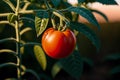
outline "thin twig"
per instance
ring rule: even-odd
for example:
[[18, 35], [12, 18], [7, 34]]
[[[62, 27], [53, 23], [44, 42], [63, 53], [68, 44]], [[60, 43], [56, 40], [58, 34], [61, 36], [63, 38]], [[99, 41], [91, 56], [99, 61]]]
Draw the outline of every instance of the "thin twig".
[[[46, 10], [40, 9], [38, 10], [23, 10], [19, 11], [19, 15], [24, 14], [35, 14], [36, 11], [48, 11]], [[12, 13], [0, 13], [0, 17], [5, 17], [9, 15], [10, 14]]]
[[26, 10], [30, 4], [30, 2], [26, 2], [23, 8], [22, 9], [22, 10]]
[[1, 48], [0, 53], [6, 52], [16, 54], [16, 52], [12, 50], [8, 49], [2, 49]]
[[15, 11], [15, 7], [11, 1], [9, 0], [3, 0], [4, 2], [8, 4], [13, 11]]
[[16, 25], [13, 23], [9, 23], [9, 21], [0, 21], [0, 24], [8, 24], [14, 27]]
[[36, 42], [27, 42], [29, 43], [22, 44], [22, 46], [33, 45], [40, 45], [41, 47], [41, 44]]
[[11, 37], [12, 38], [9, 38], [1, 39], [0, 42], [1, 43], [8, 41], [12, 41], [17, 42], [16, 39]]
[[10, 62], [6, 63], [0, 64], [0, 68], [6, 66], [13, 66], [17, 67], [17, 65], [16, 64], [12, 62]]

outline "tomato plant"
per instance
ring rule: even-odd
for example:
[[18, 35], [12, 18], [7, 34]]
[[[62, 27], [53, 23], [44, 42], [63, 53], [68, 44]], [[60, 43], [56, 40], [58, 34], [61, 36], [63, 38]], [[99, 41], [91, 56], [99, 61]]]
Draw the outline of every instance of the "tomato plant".
[[[5, 54], [0, 54], [0, 79], [3, 80], [13, 79], [18, 80], [31, 80], [29, 79], [36, 80], [40, 80], [42, 79], [49, 80], [57, 75], [61, 69], [65, 71], [71, 76], [77, 79], [79, 79], [81, 76], [83, 68], [83, 62], [85, 61], [89, 63], [90, 63], [89, 59], [83, 59], [79, 51], [78, 41], [79, 39], [79, 34], [82, 34], [86, 36], [97, 49], [98, 52], [100, 48], [100, 43], [99, 39], [94, 31], [86, 25], [81, 22], [78, 22], [79, 15], [80, 15], [86, 19], [100, 30], [100, 26], [92, 12], [92, 11], [102, 15], [101, 16], [107, 20], [106, 16], [102, 13], [96, 10], [94, 10], [90, 9], [87, 5], [88, 2], [92, 2], [97, 1], [102, 2], [107, 4], [111, 3], [115, 4], [116, 2], [115, 1], [101, 0], [78, 0], [78, 3], [75, 5], [70, 4], [67, 0], [0, 0], [0, 49], [0, 53], [7, 53]], [[11, 74], [12, 69], [16, 72], [15, 75], [9, 75], [10, 72]], [[51, 75], [46, 75], [49, 73], [53, 74]]]
[[59, 31], [52, 28], [48, 28], [50, 29], [47, 29], [44, 33], [42, 37], [42, 44], [43, 48], [47, 54], [48, 55], [53, 58], [59, 59], [60, 58], [64, 58], [71, 54], [73, 51], [75, 47], [76, 42], [76, 38], [74, 34], [71, 30], [68, 29], [64, 31]]

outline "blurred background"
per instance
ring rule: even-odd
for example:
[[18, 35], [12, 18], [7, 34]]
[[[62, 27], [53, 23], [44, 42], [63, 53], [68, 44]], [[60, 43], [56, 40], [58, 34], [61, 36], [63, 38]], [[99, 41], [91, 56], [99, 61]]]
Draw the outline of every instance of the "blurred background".
[[[110, 22], [106, 22], [104, 18], [98, 14], [96, 13], [94, 13], [94, 14], [98, 21], [101, 27], [101, 30], [99, 31], [94, 27], [96, 26], [91, 25], [88, 21], [83, 18], [84, 17], [79, 16], [79, 20], [77, 21], [84, 23], [89, 26], [93, 29], [95, 30], [99, 37], [101, 42], [101, 48], [97, 55], [96, 53], [95, 55], [95, 51], [93, 47], [92, 48], [90, 43], [89, 45], [89, 41], [83, 36], [81, 36], [80, 41], [80, 45], [82, 45], [80, 50], [82, 55], [87, 56], [92, 59], [95, 64], [92, 70], [92, 73], [85, 74], [82, 76], [82, 80], [120, 80], [120, 67], [117, 67], [116, 69], [116, 73], [110, 76], [109, 74], [110, 70], [116, 67], [116, 66], [120, 66], [120, 35], [120, 6], [118, 5], [107, 5], [96, 2], [94, 3], [89, 3], [88, 6], [93, 9], [98, 10], [100, 11], [106, 15], [109, 21]], [[85, 70], [89, 68], [87, 67], [85, 67]], [[120, 0], [117, 0], [119, 4], [119, 2]], [[114, 70], [115, 72], [115, 69]]]
[[[84, 67], [84, 71], [81, 80], [120, 80], [120, 47], [120, 15], [120, 0], [116, 0], [118, 4], [119, 5], [107, 5], [97, 2], [92, 3], [88, 3], [87, 5], [89, 8], [97, 10], [103, 13], [107, 16], [109, 22], [106, 22], [106, 21], [102, 16], [98, 14], [93, 12], [94, 15], [99, 23], [101, 27], [101, 29], [100, 31], [91, 24], [84, 18], [81, 16], [79, 16], [79, 20], [78, 21], [83, 23], [89, 26], [94, 30], [95, 30], [100, 39], [101, 43], [101, 47], [99, 52], [96, 55], [96, 51], [95, 49], [92, 45], [88, 39], [87, 39], [82, 35], [80, 36], [79, 43], [80, 53], [81, 51], [82, 56], [92, 59], [94, 66], [90, 67], [91, 66], [85, 63]], [[69, 2], [73, 4], [73, 5], [77, 3], [77, 0], [68, 0]], [[110, 75], [110, 70], [112, 74], [113, 73], [115, 74]]]

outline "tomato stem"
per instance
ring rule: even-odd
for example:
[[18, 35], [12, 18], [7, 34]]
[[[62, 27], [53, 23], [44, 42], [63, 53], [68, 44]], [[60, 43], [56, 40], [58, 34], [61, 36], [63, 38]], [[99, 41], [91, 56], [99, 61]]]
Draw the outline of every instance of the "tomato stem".
[[58, 27], [58, 29], [60, 32], [63, 27], [63, 20], [61, 16], [60, 19], [60, 23]]
[[19, 10], [20, 4], [20, 0], [17, 0], [17, 4], [15, 14], [17, 16], [17, 20], [15, 22], [16, 35], [16, 39], [17, 43], [16, 41], [16, 46], [17, 60], [17, 70], [18, 80], [22, 80], [21, 75], [21, 59], [20, 46], [20, 37], [21, 39], [20, 34], [19, 20], [18, 17], [19, 19]]
[[66, 26], [64, 27], [63, 27], [61, 31], [65, 31], [66, 30]]
[[60, 16], [60, 27], [63, 27], [63, 20]]
[[52, 24], [54, 29], [56, 29], [56, 27], [55, 20], [53, 19], [51, 19]]

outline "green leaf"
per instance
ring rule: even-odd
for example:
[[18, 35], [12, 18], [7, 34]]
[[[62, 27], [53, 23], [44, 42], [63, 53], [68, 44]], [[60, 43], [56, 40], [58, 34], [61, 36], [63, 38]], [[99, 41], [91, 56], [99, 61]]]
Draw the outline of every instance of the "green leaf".
[[69, 10], [68, 11], [74, 12], [82, 16], [88, 20], [89, 22], [98, 27], [98, 29], [100, 29], [100, 25], [98, 23], [96, 19], [90, 10], [80, 7], [71, 7], [67, 9]]
[[35, 17], [35, 24], [37, 35], [38, 36], [40, 36], [46, 28], [48, 24], [49, 19], [47, 18], [43, 18]]
[[61, 66], [64, 70], [72, 76], [79, 79], [82, 73], [83, 67], [82, 57], [81, 59], [80, 54], [78, 51], [74, 51], [73, 54], [72, 54], [68, 57], [60, 60]]
[[81, 23], [75, 22], [71, 22], [70, 25], [71, 28], [76, 30], [80, 32], [85, 35], [88, 39], [92, 41], [92, 43], [97, 49], [98, 52], [100, 48], [100, 41], [95, 32], [85, 25]]
[[36, 45], [34, 47], [34, 53], [36, 58], [40, 64], [43, 70], [45, 70], [47, 65], [47, 62], [45, 54], [43, 50], [40, 46]]
[[87, 58], [83, 57], [85, 58], [82, 58], [83, 62], [87, 63], [90, 67], [93, 67], [94, 65], [93, 61], [91, 59]]
[[49, 18], [48, 12], [46, 11], [36, 11], [35, 23], [36, 33], [37, 31], [37, 36], [40, 36], [42, 33], [46, 28], [48, 24]]
[[117, 4], [115, 0], [95, 0], [98, 2], [105, 4]]
[[120, 53], [115, 53], [110, 55], [109, 55], [104, 58], [104, 60], [116, 60], [120, 59]]
[[112, 75], [118, 73], [120, 73], [120, 65], [115, 67], [111, 70], [110, 70], [109, 74]]
[[55, 7], [59, 6], [59, 5], [61, 1], [62, 0], [51, 0], [51, 1]]
[[11, 23], [12, 23], [16, 22], [14, 21], [17, 20], [17, 16], [13, 13], [12, 13], [7, 16], [7, 20]]
[[37, 17], [42, 18], [49, 18], [49, 15], [47, 11], [45, 10], [39, 10], [35, 11]]
[[66, 1], [64, 1], [66, 0], [62, 1], [62, 4], [66, 6], [67, 7], [71, 7], [72, 5]]
[[95, 12], [99, 14], [108, 22], [109, 21], [106, 15], [103, 13], [97, 10], [92, 10], [90, 11]]
[[61, 68], [61, 64], [58, 62], [54, 64], [52, 69], [51, 72], [52, 76], [54, 77], [60, 72]]
[[78, 3], [81, 3], [85, 1], [86, 0], [78, 0]]

